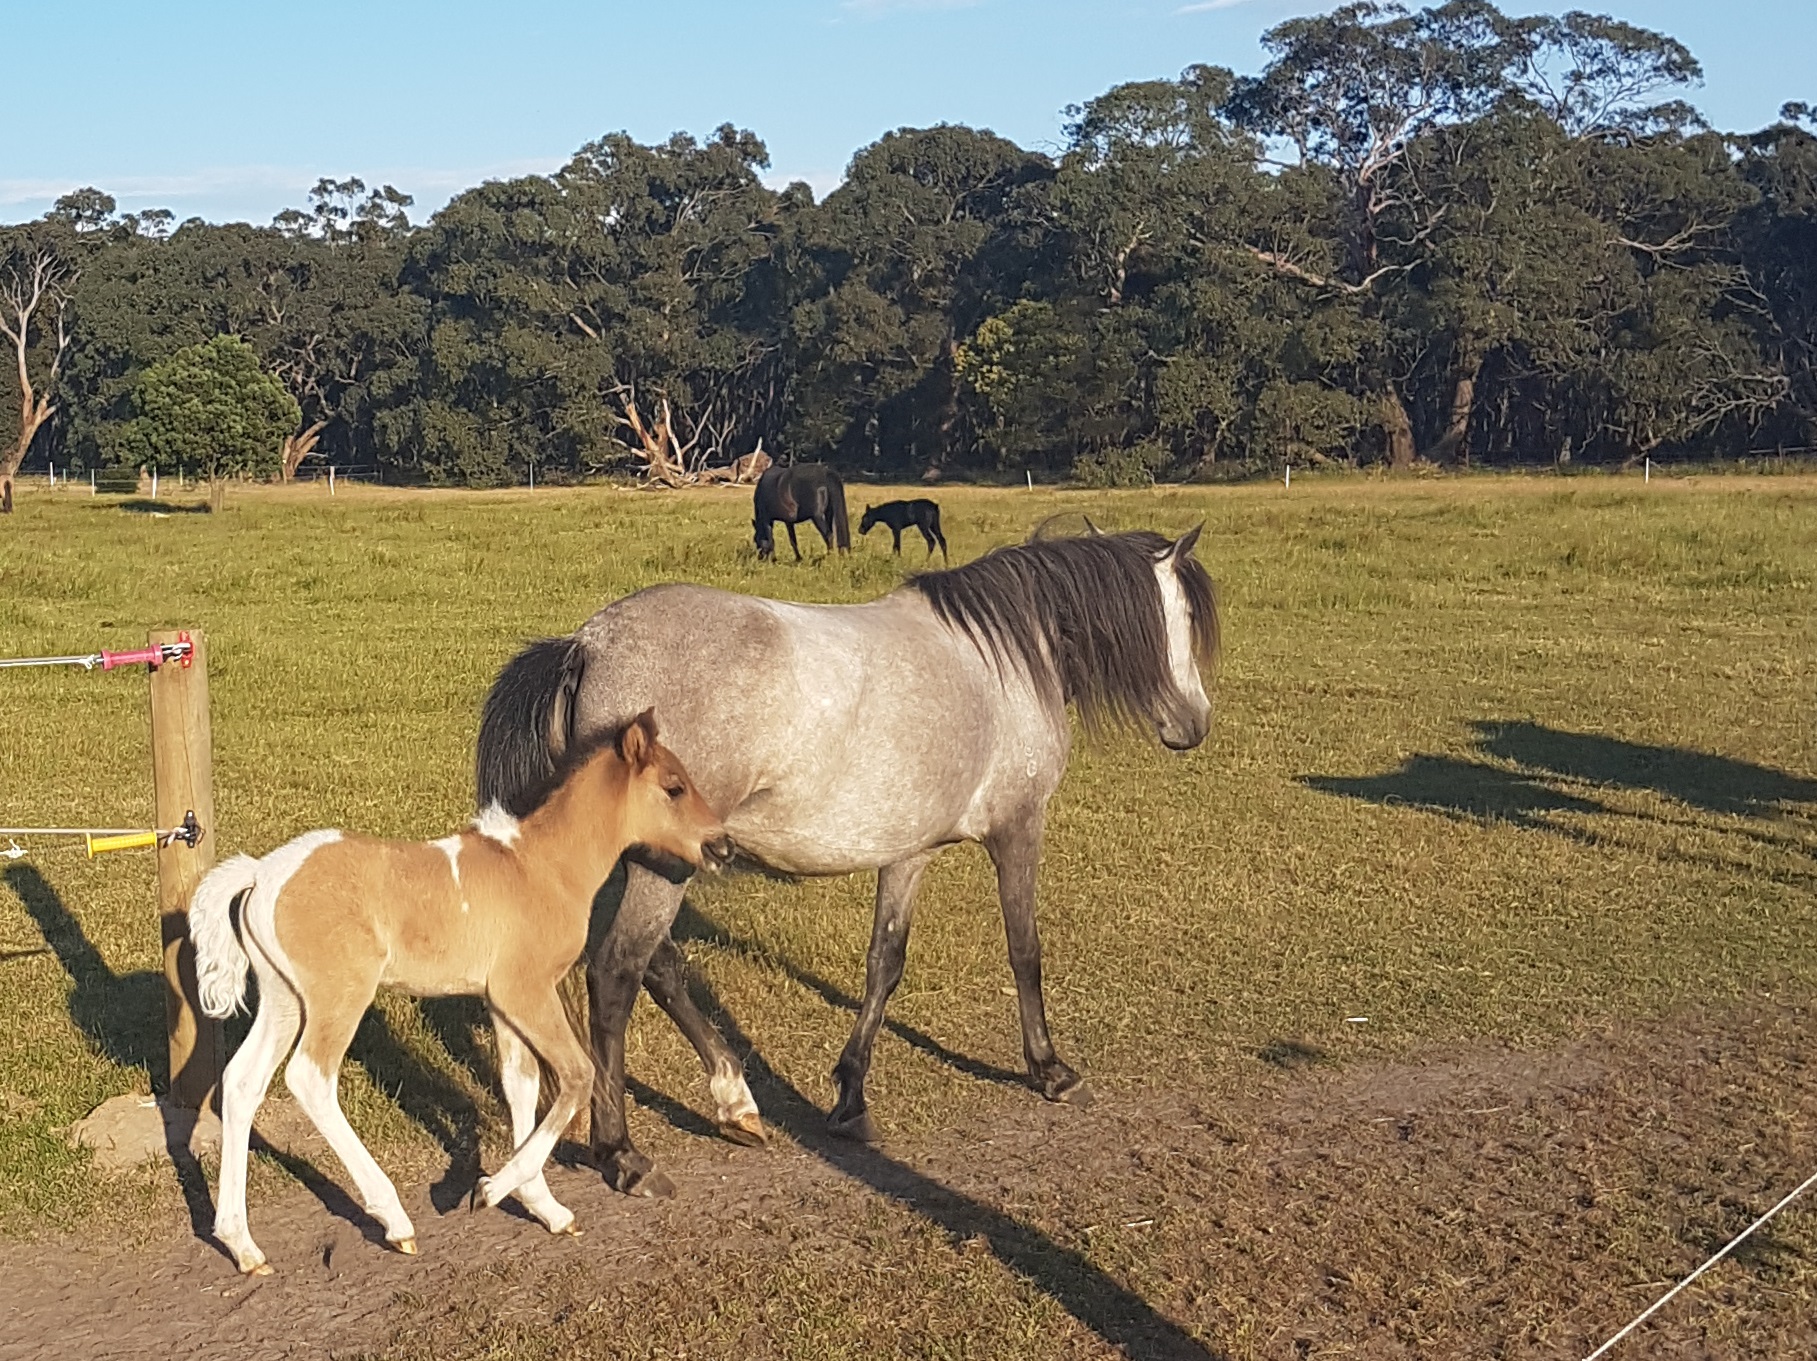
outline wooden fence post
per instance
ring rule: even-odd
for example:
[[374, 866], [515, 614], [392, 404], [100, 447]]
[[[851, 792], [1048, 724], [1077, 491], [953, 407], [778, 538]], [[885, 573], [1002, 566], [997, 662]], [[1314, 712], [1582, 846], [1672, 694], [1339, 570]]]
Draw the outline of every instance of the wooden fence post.
[[[221, 1023], [203, 1016], [198, 1005], [194, 950], [188, 934], [187, 907], [195, 888], [214, 863], [215, 834], [206, 646], [200, 631], [187, 634], [193, 648], [187, 668], [179, 661], [166, 662], [153, 671], [150, 687], [156, 827], [166, 830], [180, 825], [192, 809], [205, 835], [194, 849], [177, 841], [157, 851], [159, 906], [162, 938], [171, 1104], [200, 1111], [220, 1083], [224, 1047]], [[150, 644], [174, 644], [181, 640], [174, 630], [152, 632]]]

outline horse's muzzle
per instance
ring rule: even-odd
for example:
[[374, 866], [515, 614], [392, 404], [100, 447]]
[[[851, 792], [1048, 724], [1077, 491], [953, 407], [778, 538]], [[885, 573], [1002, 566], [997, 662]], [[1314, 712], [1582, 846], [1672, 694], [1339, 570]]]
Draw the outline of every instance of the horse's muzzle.
[[702, 857], [704, 866], [710, 870], [717, 871], [729, 864], [736, 854], [736, 844], [730, 836], [722, 833], [718, 838], [702, 843]]

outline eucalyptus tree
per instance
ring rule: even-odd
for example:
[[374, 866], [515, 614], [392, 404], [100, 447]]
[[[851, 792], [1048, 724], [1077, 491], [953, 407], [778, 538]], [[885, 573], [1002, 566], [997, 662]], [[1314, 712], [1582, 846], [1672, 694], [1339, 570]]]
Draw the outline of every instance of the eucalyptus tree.
[[682, 134], [650, 147], [617, 133], [585, 145], [557, 174], [484, 185], [455, 199], [413, 240], [405, 283], [430, 305], [415, 375], [381, 422], [389, 448], [415, 452], [430, 476], [492, 482], [519, 474], [531, 462], [580, 472], [635, 450], [658, 474], [744, 451], [777, 426], [780, 386], [772, 371], [780, 342], [757, 275], [766, 263], [783, 204], [757, 177], [768, 156], [758, 139], [726, 125], [704, 143]]
[[793, 365], [788, 436], [796, 450], [832, 453], [867, 466], [937, 470], [965, 449], [958, 360], [960, 342], [985, 318], [1016, 297], [1032, 265], [1027, 239], [1019, 229], [1018, 205], [1031, 189], [1052, 177], [1051, 162], [987, 131], [942, 125], [894, 132], [856, 154], [843, 184], [816, 209], [801, 241], [793, 276], [788, 336]]

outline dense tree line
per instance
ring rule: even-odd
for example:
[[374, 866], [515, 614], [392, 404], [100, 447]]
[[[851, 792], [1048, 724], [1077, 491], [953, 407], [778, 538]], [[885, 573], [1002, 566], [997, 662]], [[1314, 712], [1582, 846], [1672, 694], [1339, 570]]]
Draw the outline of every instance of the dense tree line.
[[223, 334], [243, 340], [299, 413], [270, 463], [286, 471], [311, 453], [430, 481], [480, 484], [626, 468], [699, 469], [754, 449], [885, 475], [1041, 469], [1117, 483], [1309, 462], [1606, 462], [1811, 446], [1817, 418], [1817, 117], [1800, 103], [1749, 136], [1711, 131], [1683, 96], [1701, 77], [1693, 56], [1671, 38], [1585, 13], [1514, 20], [1482, 0], [1457, 0], [1429, 10], [1358, 3], [1271, 29], [1258, 75], [1196, 65], [1177, 79], [1122, 85], [1070, 111], [1063, 152], [1053, 158], [964, 126], [903, 129], [856, 153], [842, 185], [817, 204], [807, 187], [766, 188], [764, 144], [734, 127], [648, 146], [609, 134], [553, 174], [479, 185], [416, 227], [398, 191], [331, 179], [267, 228], [121, 212], [96, 189], [66, 195], [44, 219], [0, 230], [0, 328], [15, 351], [0, 396], [20, 417], [18, 442], [0, 446], [0, 474], [26, 460], [89, 467], [157, 461], [147, 422], [176, 356]]

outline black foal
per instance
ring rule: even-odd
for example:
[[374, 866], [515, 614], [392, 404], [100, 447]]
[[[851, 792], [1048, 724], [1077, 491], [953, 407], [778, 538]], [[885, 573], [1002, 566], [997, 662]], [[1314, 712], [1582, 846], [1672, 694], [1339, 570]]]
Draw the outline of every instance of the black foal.
[[930, 558], [937, 542], [945, 562], [949, 561], [946, 542], [941, 529], [939, 507], [932, 499], [918, 499], [891, 501], [875, 507], [867, 506], [861, 519], [860, 532], [863, 536], [876, 524], [884, 524], [891, 529], [893, 537], [893, 552], [900, 555], [902, 530], [912, 525], [922, 533]]

